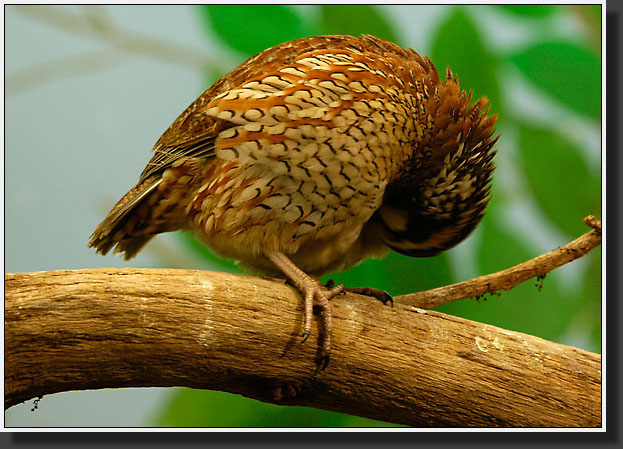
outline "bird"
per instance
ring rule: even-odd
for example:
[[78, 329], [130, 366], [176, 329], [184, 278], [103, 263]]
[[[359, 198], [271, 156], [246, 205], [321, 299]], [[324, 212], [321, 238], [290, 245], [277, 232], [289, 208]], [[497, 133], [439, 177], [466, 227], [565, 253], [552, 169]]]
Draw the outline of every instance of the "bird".
[[[94, 231], [88, 245], [102, 254], [123, 252], [126, 260], [135, 256], [156, 234], [189, 229], [216, 255], [235, 260], [254, 274], [285, 278], [299, 290], [304, 300], [303, 341], [310, 335], [314, 305], [320, 310], [321, 335], [318, 362], [323, 370], [330, 360], [332, 319], [330, 299], [349, 289], [343, 286], [318, 281], [325, 274], [346, 270], [369, 258], [381, 258], [392, 250], [411, 257], [431, 257], [463, 241], [482, 219], [490, 196], [497, 115], [491, 115], [487, 97], [472, 102], [472, 92], [463, 90], [449, 67], [441, 77], [430, 58], [375, 36], [326, 35], [287, 41], [256, 54], [214, 83], [183, 111], [153, 146], [153, 155], [134, 186], [121, 198]], [[392, 298], [385, 292], [365, 287], [351, 291], [369, 293], [385, 302]]]

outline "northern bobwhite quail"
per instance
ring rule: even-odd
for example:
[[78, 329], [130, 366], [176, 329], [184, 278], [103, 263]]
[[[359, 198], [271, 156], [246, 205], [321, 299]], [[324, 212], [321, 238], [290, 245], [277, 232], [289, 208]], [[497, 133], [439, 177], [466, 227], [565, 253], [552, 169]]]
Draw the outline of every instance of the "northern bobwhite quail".
[[316, 278], [326, 273], [349, 268], [370, 257], [381, 257], [390, 249], [415, 257], [432, 256], [459, 243], [473, 230], [483, 215], [489, 198], [496, 116], [488, 116], [488, 102], [484, 97], [474, 103], [448, 68], [444, 81], [428, 58], [368, 34], [360, 37], [334, 35], [299, 39], [272, 47], [247, 60], [201, 94], [172, 124], [153, 147], [154, 155], [141, 174], [138, 184], [119, 201], [93, 233], [89, 245], [104, 255], [112, 248], [131, 259], [155, 234], [189, 228], [216, 254], [237, 260], [256, 273], [288, 276], [305, 298], [304, 339], [310, 334], [313, 304], [321, 306], [323, 329], [320, 357], [323, 367], [328, 362], [331, 340], [331, 313], [328, 299], [342, 291], [344, 286], [324, 287]]

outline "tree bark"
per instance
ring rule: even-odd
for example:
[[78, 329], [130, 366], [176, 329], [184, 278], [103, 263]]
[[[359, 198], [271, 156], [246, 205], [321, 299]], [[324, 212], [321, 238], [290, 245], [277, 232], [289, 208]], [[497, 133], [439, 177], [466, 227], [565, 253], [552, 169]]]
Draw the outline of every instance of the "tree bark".
[[392, 307], [366, 297], [348, 294], [333, 299], [333, 344], [331, 361], [325, 371], [316, 370], [318, 326], [315, 321], [311, 339], [300, 345], [303, 301], [297, 291], [284, 283], [265, 278], [191, 270], [141, 269], [97, 269], [5, 274], [5, 409], [28, 399], [67, 390], [132, 387], [177, 386], [228, 391], [268, 402], [316, 407], [412, 426], [600, 427], [601, 423], [601, 357], [597, 354], [496, 327], [397, 303]]

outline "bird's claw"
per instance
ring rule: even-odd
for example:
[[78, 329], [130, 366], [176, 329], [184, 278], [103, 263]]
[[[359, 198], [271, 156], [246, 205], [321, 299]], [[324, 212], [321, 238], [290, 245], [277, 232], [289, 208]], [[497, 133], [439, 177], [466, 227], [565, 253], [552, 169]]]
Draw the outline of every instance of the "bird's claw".
[[304, 333], [303, 331], [301, 341], [300, 343], [303, 344], [308, 338], [311, 332], [310, 330], [304, 330]]
[[323, 371], [328, 366], [330, 359], [330, 354], [329, 352], [325, 352], [323, 351], [317, 358], [316, 363], [317, 361], [317, 371]]
[[320, 309], [321, 323], [322, 328], [321, 333], [321, 347], [317, 362], [318, 370], [324, 370], [329, 362], [329, 355], [331, 347], [331, 310], [329, 302], [333, 297], [343, 292], [345, 287], [341, 284], [336, 286], [331, 282], [329, 285], [325, 286], [316, 281], [310, 283], [301, 289], [306, 302], [304, 322], [305, 322], [301, 341], [303, 344], [308, 338], [311, 333], [311, 305], [316, 306]]

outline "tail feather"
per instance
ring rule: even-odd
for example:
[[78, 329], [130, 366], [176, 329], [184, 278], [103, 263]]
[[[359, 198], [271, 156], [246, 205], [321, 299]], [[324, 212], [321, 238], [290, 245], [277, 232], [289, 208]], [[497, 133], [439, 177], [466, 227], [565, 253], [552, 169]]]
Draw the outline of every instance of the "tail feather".
[[115, 254], [120, 253], [124, 253], [124, 259], [128, 260], [134, 257], [154, 236], [154, 234], [142, 236], [129, 238], [118, 242], [116, 247], [114, 251]]
[[[140, 228], [142, 224], [135, 213], [140, 205], [155, 191], [162, 181], [161, 177], [155, 176], [137, 185], [126, 194], [113, 208], [108, 215], [97, 227], [91, 236], [88, 246], [96, 248], [97, 253], [106, 254], [115, 246], [114, 253], [124, 252], [126, 260], [132, 258], [156, 233], [141, 232]], [[141, 217], [144, 219], [149, 217]]]

